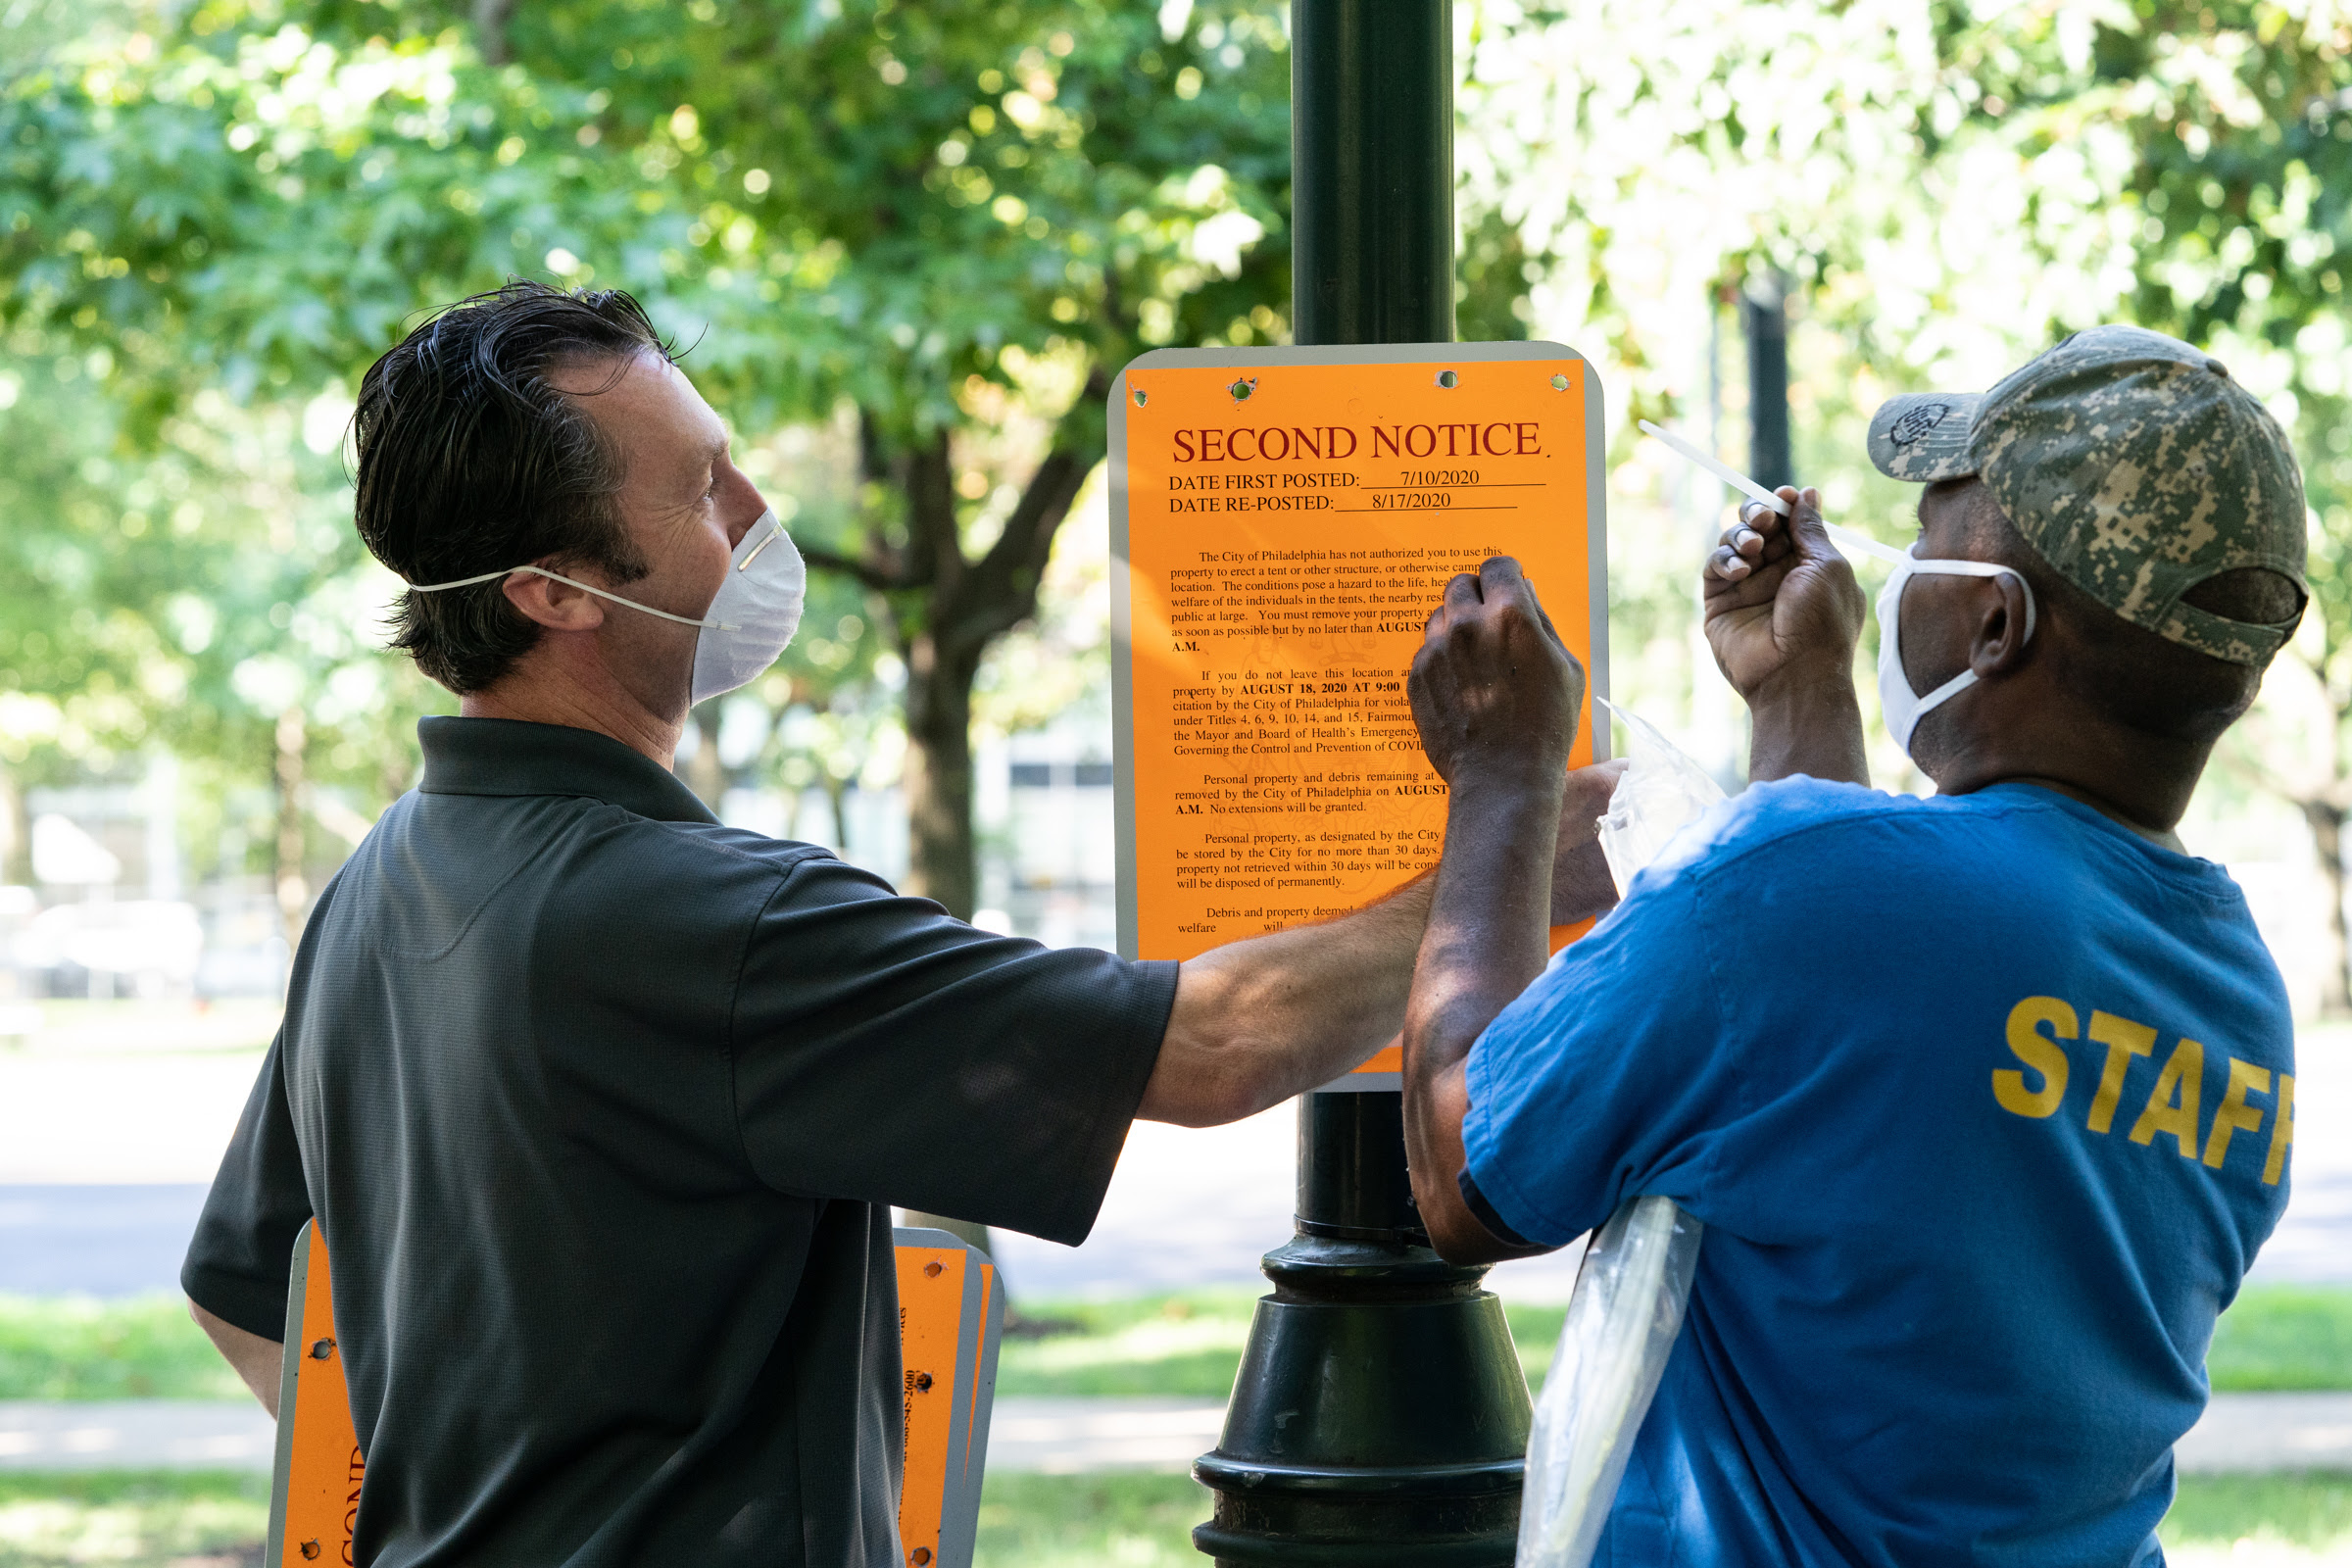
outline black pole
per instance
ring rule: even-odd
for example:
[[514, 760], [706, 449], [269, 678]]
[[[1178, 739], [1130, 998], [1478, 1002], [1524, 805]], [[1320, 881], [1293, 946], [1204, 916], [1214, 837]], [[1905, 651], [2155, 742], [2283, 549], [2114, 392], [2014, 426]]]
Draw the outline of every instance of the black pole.
[[1750, 283], [1741, 295], [1741, 310], [1746, 336], [1750, 398], [1750, 474], [1769, 489], [1795, 483], [1790, 439], [1786, 304], [1784, 287], [1776, 277]]
[[[1430, 1250], [1410, 1191], [1397, 1092], [1314, 1093], [1301, 1099], [1296, 1237], [1263, 1260], [1275, 1288], [1256, 1312], [1218, 1448], [1196, 1462], [1195, 1475], [1215, 1494], [1212, 1520], [1195, 1530], [1195, 1545], [1226, 1566], [1309, 1562], [1323, 1568], [1499, 1568], [1512, 1562], [1530, 1400], [1498, 1300], [1480, 1287], [1485, 1269], [1450, 1265]], [[1450, 341], [1453, 327], [1450, 0], [1294, 0], [1294, 330], [1299, 345]]]
[[1445, 342], [1454, 337], [1451, 24], [1449, 0], [1293, 0], [1294, 337], [1299, 345]]

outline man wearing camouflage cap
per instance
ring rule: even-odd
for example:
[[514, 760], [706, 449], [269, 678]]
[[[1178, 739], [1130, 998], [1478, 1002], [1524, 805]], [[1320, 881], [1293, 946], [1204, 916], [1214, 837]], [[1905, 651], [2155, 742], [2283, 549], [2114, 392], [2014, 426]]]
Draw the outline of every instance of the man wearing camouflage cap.
[[1868, 448], [1883, 472], [1923, 484], [1920, 538], [1878, 601], [1887, 727], [1939, 791], [1924, 800], [1869, 790], [1851, 667], [1864, 602], [1808, 491], [1783, 490], [1791, 517], [1752, 505], [1706, 565], [1707, 631], [1723, 670], [1754, 710], [1753, 787], [1684, 834], [1598, 927], [1497, 1014], [1408, 1019], [1408, 1097], [1417, 1200], [1442, 1251], [1470, 1259], [1561, 1246], [1639, 1194], [1666, 1195], [1707, 1227], [1688, 1315], [1614, 1503], [1595, 1562], [1707, 1564], [2151, 1563], [2173, 1489], [2172, 1446], [2203, 1410], [2208, 1339], [2285, 1204], [2293, 1124], [2292, 1032], [2286, 996], [2235, 884], [2174, 836], [2214, 742], [2243, 710], [2303, 610], [2305, 512], [2299, 474], [2278, 426], [2219, 362], [2181, 341], [2108, 326], [2075, 336], [1981, 395], [1904, 396], [1878, 411]]

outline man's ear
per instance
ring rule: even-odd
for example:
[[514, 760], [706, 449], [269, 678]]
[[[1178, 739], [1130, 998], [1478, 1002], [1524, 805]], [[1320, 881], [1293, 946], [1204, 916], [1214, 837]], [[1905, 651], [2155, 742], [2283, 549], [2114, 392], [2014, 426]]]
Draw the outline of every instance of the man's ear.
[[[1983, 681], [2015, 672], [2029, 658], [2029, 592], [2020, 578], [2004, 574], [1980, 580], [1993, 592], [1983, 596], [1972, 637], [1969, 665]], [[2046, 626], [2034, 631], [2034, 639], [2048, 635]]]
[[516, 570], [501, 586], [510, 604], [525, 616], [548, 629], [563, 631], [591, 631], [601, 626], [605, 615], [604, 601], [571, 585], [529, 570]]

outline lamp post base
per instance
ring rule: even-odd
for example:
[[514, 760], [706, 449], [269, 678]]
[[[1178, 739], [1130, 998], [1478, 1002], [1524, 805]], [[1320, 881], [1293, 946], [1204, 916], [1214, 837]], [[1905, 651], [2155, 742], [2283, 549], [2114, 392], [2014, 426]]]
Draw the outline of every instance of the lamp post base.
[[[1514, 1556], [1524, 1455], [1533, 1408], [1498, 1298], [1481, 1288], [1485, 1268], [1450, 1264], [1421, 1243], [1406, 1191], [1387, 1216], [1346, 1212], [1339, 1221], [1299, 1216], [1298, 1236], [1263, 1260], [1275, 1293], [1259, 1301], [1218, 1448], [1196, 1461], [1193, 1474], [1215, 1494], [1212, 1519], [1194, 1531], [1195, 1545], [1226, 1568], [1277, 1563], [1335, 1568], [1506, 1568]], [[1401, 1183], [1399, 1111], [1395, 1094], [1313, 1096], [1302, 1117], [1302, 1139], [1324, 1156], [1306, 1165], [1328, 1171], [1351, 1151], [1395, 1166], [1387, 1182], [1346, 1183], [1349, 1195], [1378, 1196]], [[1329, 1214], [1304, 1182], [1301, 1205]]]

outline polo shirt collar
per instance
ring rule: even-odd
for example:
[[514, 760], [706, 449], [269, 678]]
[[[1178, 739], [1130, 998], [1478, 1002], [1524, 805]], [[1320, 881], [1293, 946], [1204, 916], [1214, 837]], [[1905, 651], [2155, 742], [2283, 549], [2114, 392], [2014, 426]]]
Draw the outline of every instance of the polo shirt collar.
[[607, 735], [574, 727], [483, 717], [431, 716], [420, 719], [417, 732], [424, 760], [421, 793], [498, 797], [555, 796], [594, 798], [654, 820], [716, 823], [718, 819], [681, 780], [644, 755]]

